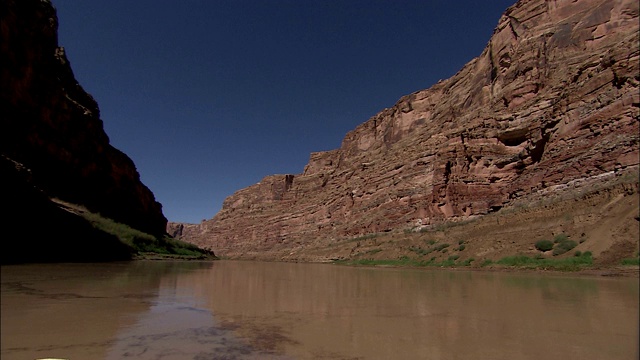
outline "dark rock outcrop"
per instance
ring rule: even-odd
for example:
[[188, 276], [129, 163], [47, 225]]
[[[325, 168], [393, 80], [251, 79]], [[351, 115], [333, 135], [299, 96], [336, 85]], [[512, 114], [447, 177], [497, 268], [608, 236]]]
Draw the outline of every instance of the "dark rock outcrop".
[[522, 0], [506, 10], [482, 54], [468, 63], [454, 77], [402, 98], [391, 108], [382, 111], [346, 135], [340, 149], [312, 154], [303, 174], [269, 176], [259, 183], [237, 192], [225, 200], [222, 210], [210, 221], [181, 227], [181, 239], [212, 248], [225, 256], [241, 256], [249, 251], [267, 254], [277, 248], [280, 255], [292, 248], [327, 246], [336, 240], [365, 234], [427, 226], [444, 221], [469, 219], [493, 213], [530, 196], [544, 197], [575, 185], [617, 176], [623, 172], [637, 172], [638, 162], [640, 85], [638, 41], [638, 2], [633, 0], [610, 1], [606, 0], [562, 1]]
[[[151, 234], [158, 235], [165, 233], [166, 223], [161, 207], [150, 190], [141, 182], [134, 163], [124, 154], [110, 145], [101, 120], [97, 103], [76, 81], [63, 48], [57, 45], [57, 18], [55, 10], [49, 1], [33, 0], [1, 0], [0, 5], [0, 56], [2, 63], [0, 70], [0, 154], [3, 158], [1, 177], [15, 179], [2, 185], [3, 209], [10, 212], [14, 209], [24, 209], [26, 213], [2, 219], [4, 229], [16, 222], [24, 226], [40, 227], [44, 224], [56, 223], [48, 233], [64, 238], [66, 233], [57, 230], [77, 227], [74, 221], [68, 222], [65, 216], [57, 217], [43, 199], [54, 198], [81, 205], [91, 211]], [[13, 235], [18, 237], [9, 241], [42, 244], [44, 240], [37, 239], [39, 232], [16, 231]], [[21, 183], [26, 179], [17, 172], [16, 167], [29, 170], [28, 183]], [[86, 247], [92, 241], [88, 235]]]

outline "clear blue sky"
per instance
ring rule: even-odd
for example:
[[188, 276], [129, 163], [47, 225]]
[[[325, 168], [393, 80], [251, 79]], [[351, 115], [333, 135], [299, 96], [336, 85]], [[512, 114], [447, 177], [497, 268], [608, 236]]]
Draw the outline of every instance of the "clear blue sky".
[[104, 126], [112, 144], [133, 159], [144, 182], [154, 193], [168, 220], [197, 223], [215, 216], [227, 196], [272, 174], [301, 173], [312, 152], [338, 148], [345, 134], [384, 108], [392, 106], [402, 96], [430, 86], [453, 75], [467, 62], [481, 53], [501, 15], [515, 0], [458, 1], [400, 0], [154, 0], [52, 0], [59, 13], [59, 45], [65, 47], [77, 80], [98, 101]]

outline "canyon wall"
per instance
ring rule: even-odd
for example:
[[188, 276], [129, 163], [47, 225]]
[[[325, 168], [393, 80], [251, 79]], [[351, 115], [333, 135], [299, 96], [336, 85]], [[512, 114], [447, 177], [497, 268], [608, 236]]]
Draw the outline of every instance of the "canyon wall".
[[467, 220], [491, 214], [532, 196], [543, 197], [578, 184], [638, 171], [640, 82], [639, 65], [638, 2], [634, 0], [599, 0], [565, 1], [521, 0], [505, 11], [482, 54], [465, 65], [457, 74], [426, 89], [403, 97], [391, 108], [385, 109], [346, 135], [339, 149], [312, 154], [303, 174], [266, 176], [260, 183], [238, 191], [224, 201], [222, 209], [213, 219], [197, 224], [170, 224], [167, 230], [185, 240], [213, 249], [222, 256], [239, 257], [248, 252], [257, 253], [310, 245], [325, 246], [340, 239], [396, 230], [427, 227], [447, 221]]
[[[111, 146], [104, 130], [97, 102], [77, 83], [63, 48], [58, 46], [57, 31], [58, 22], [55, 10], [50, 1], [30, 0], [1, 0], [0, 5], [0, 56], [2, 60], [0, 71], [0, 170], [5, 181], [0, 192], [6, 216], [2, 216], [2, 226], [5, 232], [4, 245], [13, 244], [13, 250], [33, 253], [55, 239], [77, 238], [76, 246], [84, 241], [84, 247], [98, 246], [92, 240], [93, 230], [73, 231], [78, 229], [76, 220], [68, 221], [69, 217], [48, 200], [54, 198], [85, 207], [89, 210], [154, 235], [165, 234], [167, 221], [153, 194], [142, 182], [132, 160], [123, 153]], [[46, 251], [42, 250], [42, 257], [46, 260]]]

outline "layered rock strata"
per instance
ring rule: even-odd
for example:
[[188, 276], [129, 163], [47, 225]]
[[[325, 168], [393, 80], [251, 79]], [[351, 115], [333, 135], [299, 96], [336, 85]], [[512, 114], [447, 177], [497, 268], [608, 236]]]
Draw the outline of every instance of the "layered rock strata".
[[215, 249], [218, 254], [240, 257], [250, 249], [259, 252], [314, 243], [328, 244], [338, 239], [405, 228], [424, 227], [445, 221], [469, 219], [495, 212], [527, 197], [561, 190], [581, 181], [598, 181], [598, 175], [637, 171], [638, 161], [640, 82], [639, 66], [638, 2], [631, 0], [612, 1], [604, 0], [563, 1], [521, 0], [506, 10], [482, 54], [465, 65], [457, 74], [426, 89], [403, 97], [392, 107], [382, 111], [347, 134], [339, 149], [312, 154], [302, 174], [268, 176], [259, 183], [239, 191], [225, 200], [222, 209], [213, 219], [197, 224], [170, 224], [169, 229], [188, 241]]
[[[30, 224], [33, 228], [50, 213], [47, 206], [42, 207], [44, 198], [55, 198], [81, 205], [94, 212], [152, 234], [164, 234], [166, 230], [166, 219], [152, 192], [141, 182], [134, 164], [125, 154], [111, 146], [104, 130], [97, 103], [76, 81], [63, 48], [58, 46], [57, 35], [58, 22], [55, 10], [49, 1], [31, 0], [1, 0], [0, 5], [0, 56], [2, 60], [0, 71], [0, 154], [2, 158], [2, 178], [12, 179], [13, 188], [3, 184], [2, 197], [5, 210], [32, 208], [32, 217], [26, 220], [21, 217], [29, 216], [29, 211], [12, 213], [10, 217], [3, 217], [3, 228], [15, 228], [16, 224]], [[16, 242], [42, 242], [41, 234], [24, 228], [15, 231]], [[64, 223], [54, 228], [64, 228]]]

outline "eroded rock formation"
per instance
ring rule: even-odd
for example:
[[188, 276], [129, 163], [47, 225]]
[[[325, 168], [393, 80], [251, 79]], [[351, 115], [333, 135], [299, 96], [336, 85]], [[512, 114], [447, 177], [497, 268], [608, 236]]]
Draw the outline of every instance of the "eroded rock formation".
[[[57, 45], [57, 18], [55, 10], [49, 1], [31, 0], [1, 0], [0, 5], [1, 27], [0, 56], [2, 63], [0, 70], [0, 149], [3, 179], [12, 179], [13, 188], [4, 183], [2, 191], [3, 207], [12, 216], [2, 218], [4, 229], [26, 226], [11, 233], [14, 238], [2, 241], [32, 243], [32, 250], [38, 248], [32, 241], [43, 242], [40, 238], [46, 231], [30, 231], [42, 225], [45, 218], [63, 219], [67, 216], [59, 216], [50, 211], [44, 199], [55, 198], [84, 206], [92, 211], [152, 234], [165, 234], [166, 220], [151, 191], [141, 182], [134, 164], [127, 156], [110, 145], [101, 120], [97, 103], [76, 81], [63, 48]], [[65, 238], [65, 233], [56, 234], [51, 230], [53, 238]], [[65, 229], [65, 222], [61, 220], [55, 230]], [[34, 217], [24, 220], [30, 213]]]
[[212, 219], [196, 225], [181, 225], [180, 234], [185, 240], [213, 248], [221, 255], [240, 256], [249, 249], [268, 252], [272, 249], [330, 242], [340, 238], [438, 223], [444, 220], [467, 219], [492, 213], [527, 196], [558, 190], [576, 182], [597, 181], [598, 176], [612, 175], [638, 167], [639, 103], [638, 1], [583, 0], [578, 2], [562, 1], [522, 0], [506, 10], [482, 54], [465, 65], [457, 74], [426, 89], [403, 97], [392, 107], [382, 111], [347, 134], [339, 149], [312, 154], [303, 174], [268, 176], [256, 185], [240, 190], [225, 200], [222, 210]]

